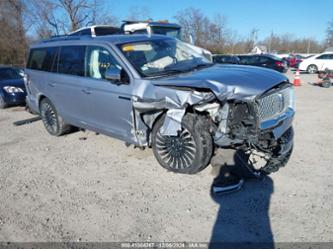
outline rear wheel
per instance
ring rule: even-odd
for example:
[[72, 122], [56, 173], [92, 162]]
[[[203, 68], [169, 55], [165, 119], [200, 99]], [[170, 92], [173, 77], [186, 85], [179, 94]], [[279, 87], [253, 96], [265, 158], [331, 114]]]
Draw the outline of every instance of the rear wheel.
[[313, 74], [317, 72], [318, 71], [318, 67], [316, 65], [312, 64], [307, 67], [307, 72], [311, 74]]
[[164, 122], [164, 117], [158, 120], [155, 125], [152, 132], [152, 146], [154, 154], [157, 160], [161, 165], [163, 167], [169, 170], [177, 173], [194, 174], [204, 169], [209, 164], [213, 151], [213, 145], [212, 138], [208, 130], [208, 126], [204, 122], [201, 117], [193, 114], [186, 114], [183, 118], [181, 131], [179, 131], [177, 136], [164, 136], [159, 132]]
[[71, 130], [71, 126], [67, 124], [65, 124], [61, 116], [57, 113], [56, 109], [49, 99], [45, 98], [40, 102], [40, 112], [41, 118], [46, 129], [49, 133], [50, 134], [54, 136], [60, 136], [67, 133]]

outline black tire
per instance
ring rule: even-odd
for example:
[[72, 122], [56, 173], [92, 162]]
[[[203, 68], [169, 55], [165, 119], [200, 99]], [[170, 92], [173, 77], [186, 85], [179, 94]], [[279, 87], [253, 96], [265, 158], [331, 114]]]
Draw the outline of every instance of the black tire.
[[329, 88], [332, 84], [329, 79], [325, 80], [321, 83], [321, 86], [325, 88]]
[[57, 113], [56, 109], [49, 99], [45, 98], [41, 100], [40, 105], [40, 115], [44, 125], [49, 134], [53, 135], [54, 136], [60, 136], [67, 133], [71, 131], [71, 126], [65, 123], [64, 122], [62, 117]]
[[311, 74], [317, 73], [318, 71], [318, 67], [316, 65], [312, 64], [307, 67], [307, 72]]
[[198, 173], [208, 166], [212, 157], [213, 151], [213, 144], [212, 137], [208, 130], [208, 125], [205, 124], [204, 118], [193, 114], [187, 114], [183, 117], [182, 124], [182, 129], [177, 136], [161, 136], [160, 129], [164, 122], [165, 116], [159, 119], [154, 126], [152, 132], [152, 147], [155, 156], [160, 165], [168, 170], [176, 173], [191, 174]]
[[0, 109], [3, 109], [7, 107], [7, 105], [4, 100], [2, 96], [0, 94]]

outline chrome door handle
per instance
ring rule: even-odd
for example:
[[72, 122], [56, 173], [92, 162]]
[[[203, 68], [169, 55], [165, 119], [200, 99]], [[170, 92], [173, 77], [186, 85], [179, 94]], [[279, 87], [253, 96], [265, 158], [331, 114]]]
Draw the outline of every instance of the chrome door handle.
[[55, 83], [49, 83], [47, 84], [51, 87], [55, 87]]
[[86, 94], [91, 94], [92, 93], [91, 90], [87, 89], [82, 89], [82, 92]]

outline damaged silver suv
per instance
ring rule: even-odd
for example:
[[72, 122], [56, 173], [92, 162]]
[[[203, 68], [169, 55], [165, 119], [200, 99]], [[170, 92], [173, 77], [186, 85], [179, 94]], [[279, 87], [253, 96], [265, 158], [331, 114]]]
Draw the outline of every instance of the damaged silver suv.
[[151, 147], [158, 162], [165, 168], [174, 172], [192, 174], [203, 170], [210, 162], [216, 148], [232, 148], [245, 151], [255, 172], [267, 174], [275, 171], [286, 164], [292, 152], [293, 142], [294, 91], [287, 78], [278, 72], [257, 67], [230, 65], [214, 65], [180, 41], [166, 36], [124, 35], [112, 35], [96, 37], [68, 37], [52, 39], [41, 42], [31, 47], [26, 71], [27, 75], [26, 87], [28, 92], [27, 101], [31, 109], [40, 114], [46, 129], [52, 135], [59, 136], [69, 132], [73, 126], [91, 130], [117, 138], [139, 147]]

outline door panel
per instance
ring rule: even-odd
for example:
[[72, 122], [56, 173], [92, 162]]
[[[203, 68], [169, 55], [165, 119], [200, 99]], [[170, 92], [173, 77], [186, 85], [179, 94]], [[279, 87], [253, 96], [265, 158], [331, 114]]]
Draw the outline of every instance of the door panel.
[[89, 93], [82, 92], [84, 101], [82, 105], [86, 111], [85, 115], [87, 124], [98, 129], [117, 137], [121, 139], [127, 140], [131, 133], [132, 125], [132, 98], [131, 94], [132, 90], [132, 85], [123, 84], [117, 85], [105, 80], [90, 79], [86, 78], [84, 83], [84, 87]]
[[85, 95], [81, 91], [83, 82], [85, 78], [84, 63], [86, 46], [62, 46], [60, 49], [58, 61], [56, 68], [54, 69], [57, 73], [53, 75], [51, 80], [48, 85], [49, 91], [53, 92], [53, 101], [57, 109], [65, 120], [75, 124], [84, 123], [85, 121], [85, 110], [82, 105]]
[[100, 130], [127, 141], [130, 136], [132, 127], [132, 89], [133, 85], [129, 83], [128, 77], [125, 77], [126, 73], [123, 69], [123, 75], [122, 79], [127, 82], [112, 82], [105, 79], [105, 74], [108, 69], [114, 67], [120, 68], [119, 64], [112, 54], [106, 48], [95, 46], [88, 46], [86, 54], [86, 77], [82, 85], [81, 91], [84, 96], [83, 106], [86, 110], [86, 121], [89, 126], [95, 127]]

